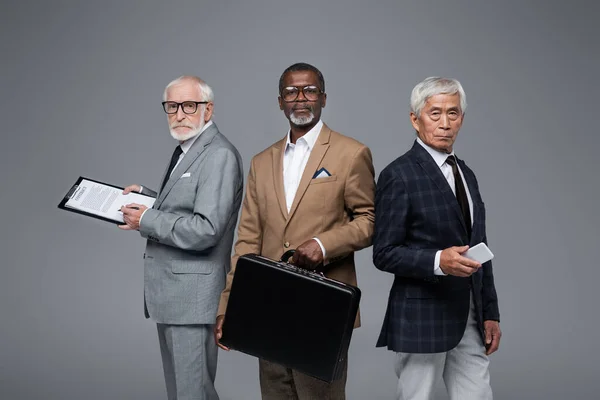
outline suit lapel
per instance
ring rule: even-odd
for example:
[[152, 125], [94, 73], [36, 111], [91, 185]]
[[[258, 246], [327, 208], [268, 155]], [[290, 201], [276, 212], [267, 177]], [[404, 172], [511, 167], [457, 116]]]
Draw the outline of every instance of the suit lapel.
[[203, 132], [201, 134], [197, 139], [181, 161], [173, 171], [169, 179], [160, 193], [155, 203], [153, 208], [159, 208], [167, 195], [181, 176], [204, 151], [219, 131], [214, 121], [213, 124]]
[[285, 194], [284, 184], [283, 179], [283, 157], [285, 150], [286, 143], [286, 139], [285, 139], [275, 145], [272, 150], [272, 166], [273, 178], [275, 193], [282, 213], [285, 219], [288, 215]]
[[472, 202], [473, 206], [473, 219], [471, 239], [479, 240], [479, 229], [480, 223], [484, 217], [482, 214], [483, 210], [480, 203], [477, 199], [480, 197], [477, 188], [474, 175], [471, 172], [466, 166], [464, 162], [457, 158], [458, 163], [464, 176]]
[[440, 169], [431, 156], [420, 144], [415, 141], [412, 149], [415, 153], [418, 162], [432, 181], [433, 181], [441, 192], [446, 202], [453, 210], [466, 235], [467, 232], [466, 227], [459, 204], [454, 193]]
[[286, 225], [290, 221], [296, 210], [310, 183], [315, 172], [320, 164], [328, 149], [331, 130], [324, 124], [317, 140], [311, 152], [293, 201], [287, 221]]

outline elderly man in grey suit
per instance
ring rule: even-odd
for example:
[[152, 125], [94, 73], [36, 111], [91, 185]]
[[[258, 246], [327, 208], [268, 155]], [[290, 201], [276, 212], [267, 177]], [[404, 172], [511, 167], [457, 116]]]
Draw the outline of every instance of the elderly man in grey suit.
[[163, 179], [158, 194], [139, 185], [125, 187], [124, 194], [134, 191], [157, 196], [156, 200], [151, 210], [134, 202], [121, 208], [125, 225], [119, 226], [126, 230], [138, 230], [143, 237], [148, 239], [144, 257], [144, 293], [146, 317], [156, 320], [167, 391], [169, 400], [191, 400], [218, 399], [214, 384], [217, 360], [217, 349], [212, 334], [220, 294], [224, 287], [237, 217], [243, 191], [243, 171], [241, 158], [237, 150], [220, 132], [211, 118], [213, 113], [213, 91], [207, 84], [197, 77], [183, 76], [169, 83], [165, 90], [162, 104], [167, 115], [171, 136], [179, 141]]

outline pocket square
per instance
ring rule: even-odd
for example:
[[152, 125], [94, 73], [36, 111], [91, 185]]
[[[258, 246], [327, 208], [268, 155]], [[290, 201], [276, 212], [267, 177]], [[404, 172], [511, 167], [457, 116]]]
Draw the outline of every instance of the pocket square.
[[313, 179], [323, 178], [331, 176], [331, 174], [324, 168], [320, 168], [322, 169], [317, 170], [313, 176], [312, 180]]
[[186, 178], [191, 176], [191, 173], [189, 172], [187, 172], [183, 174], [180, 178]]

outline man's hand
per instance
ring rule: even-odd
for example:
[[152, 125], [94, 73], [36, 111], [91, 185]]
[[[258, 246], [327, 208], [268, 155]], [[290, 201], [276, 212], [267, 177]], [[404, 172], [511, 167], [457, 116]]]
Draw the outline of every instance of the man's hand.
[[478, 270], [481, 266], [481, 264], [475, 261], [461, 255], [468, 250], [469, 246], [453, 246], [442, 251], [440, 257], [440, 269], [446, 274], [461, 277], [466, 277], [470, 276]]
[[298, 247], [297, 247], [295, 252], [292, 258], [291, 263], [296, 266], [307, 269], [314, 270], [317, 266], [323, 262], [323, 253], [319, 244], [316, 240], [312, 239], [305, 242]]
[[136, 184], [135, 184], [125, 187], [122, 193], [125, 195], [131, 192], [134, 192], [139, 193], [141, 189], [141, 186]]
[[229, 348], [225, 346], [220, 343], [220, 340], [222, 336], [222, 329], [225, 317], [225, 315], [219, 315], [217, 317], [214, 329], [214, 334], [215, 342], [219, 348], [220, 348], [227, 351], [231, 350]]
[[486, 354], [490, 355], [498, 350], [502, 334], [499, 325], [499, 321], [489, 320], [485, 320], [484, 323], [485, 340]]
[[139, 224], [142, 213], [148, 208], [146, 206], [134, 203], [131, 203], [121, 207], [120, 211], [123, 213], [123, 218], [126, 225], [118, 225], [120, 229], [127, 230], [139, 230]]

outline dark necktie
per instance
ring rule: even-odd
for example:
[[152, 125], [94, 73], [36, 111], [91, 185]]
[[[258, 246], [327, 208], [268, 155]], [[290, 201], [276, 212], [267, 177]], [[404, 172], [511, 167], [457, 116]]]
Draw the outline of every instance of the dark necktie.
[[175, 149], [171, 158], [171, 159], [168, 170], [166, 174], [162, 183], [160, 191], [162, 192], [163, 189], [169, 179], [172, 172], [179, 159], [179, 158], [183, 151], [179, 145], [175, 148]]
[[449, 156], [446, 161], [447, 164], [451, 166], [455, 182], [455, 194], [462, 212], [463, 218], [466, 225], [468, 234], [470, 239], [471, 233], [471, 219], [469, 205], [466, 190], [461, 176], [457, 166], [456, 160], [454, 156]]

